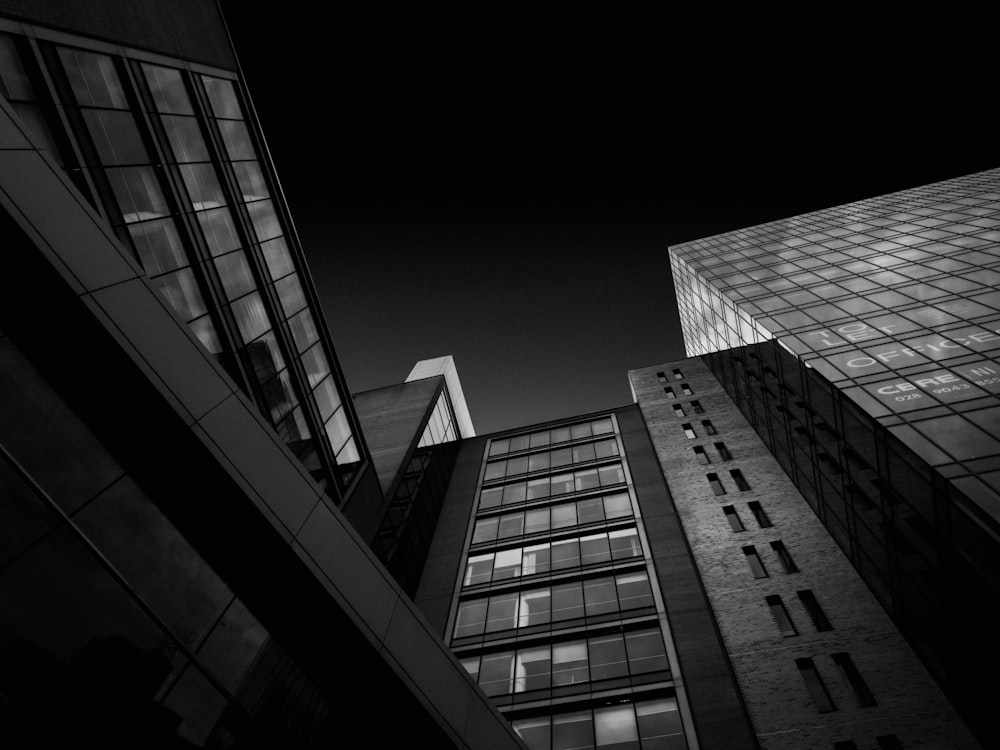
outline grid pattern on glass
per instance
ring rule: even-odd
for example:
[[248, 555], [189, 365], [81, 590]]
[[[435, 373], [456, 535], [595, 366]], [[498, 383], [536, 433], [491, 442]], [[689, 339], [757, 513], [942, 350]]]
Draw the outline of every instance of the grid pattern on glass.
[[608, 576], [602, 576], [584, 581], [579, 580], [460, 601], [453, 635], [456, 639], [545, 625], [555, 629], [579, 622], [586, 618], [654, 607], [654, 602], [648, 576], [644, 570]]
[[467, 563], [463, 586], [470, 586], [545, 573], [565, 571], [641, 557], [642, 551], [637, 531], [633, 527], [555, 541], [543, 541], [535, 544], [471, 556]]
[[432, 413], [418, 443], [418, 448], [453, 441], [458, 439], [457, 429], [458, 430], [447, 389], [445, 386], [437, 400]]
[[661, 632], [658, 628], [599, 635], [571, 641], [560, 641], [468, 657], [461, 661], [470, 673], [476, 675], [479, 684], [487, 695], [493, 696], [560, 688], [564, 686], [656, 673], [660, 679], [669, 679], [669, 668]]
[[610, 418], [605, 417], [598, 419], [560, 427], [533, 432], [508, 438], [496, 438], [491, 441], [489, 449], [489, 456], [496, 456], [514, 452], [537, 448], [613, 433], [614, 429]]
[[490, 543], [500, 540], [514, 539], [518, 537], [569, 529], [573, 527], [620, 520], [633, 517], [633, 510], [628, 493], [620, 492], [602, 497], [590, 498], [477, 519], [474, 527], [472, 544]]
[[527, 473], [542, 472], [578, 464], [616, 457], [619, 453], [617, 441], [613, 438], [583, 443], [548, 451], [540, 451], [514, 458], [491, 461], [487, 464], [484, 477], [486, 482], [522, 475]]
[[671, 696], [599, 708], [557, 714], [550, 716], [515, 719], [512, 725], [531, 750], [564, 750], [568, 748], [589, 748], [593, 747], [628, 748], [635, 750], [687, 750], [676, 699]]
[[1000, 455], [1000, 442], [984, 423], [995, 425], [999, 417], [985, 407], [989, 395], [1000, 391], [1000, 229], [1000, 169], [981, 173], [679, 245], [671, 251], [688, 354], [699, 354], [775, 338], [831, 381], [849, 389], [849, 397], [878, 419], [899, 415], [914, 425], [917, 433], [897, 430], [941, 450], [932, 457], [940, 463]]
[[479, 511], [483, 510], [568, 494], [593, 490], [620, 485], [625, 482], [624, 470], [620, 462], [584, 469], [547, 476], [542, 476], [527, 480], [483, 489], [480, 494]]

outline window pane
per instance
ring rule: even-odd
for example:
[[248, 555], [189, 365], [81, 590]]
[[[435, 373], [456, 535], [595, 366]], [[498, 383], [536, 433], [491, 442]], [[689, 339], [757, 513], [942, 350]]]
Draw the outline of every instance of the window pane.
[[241, 250], [223, 256], [217, 257], [215, 263], [227, 300], [232, 300], [242, 296], [255, 288], [255, 283], [243, 251]]
[[552, 649], [552, 682], [555, 686], [579, 683], [588, 681], [588, 671], [586, 641], [576, 641], [571, 643], [553, 644]]
[[580, 539], [580, 553], [582, 566], [610, 561], [611, 557], [608, 536], [605, 532], [601, 534], [585, 536]]
[[243, 119], [233, 82], [229, 80], [215, 78], [207, 76], [201, 76], [208, 94], [213, 114], [219, 118]]
[[307, 349], [318, 340], [319, 336], [310, 310], [307, 308], [288, 320], [297, 349], [300, 353]]
[[213, 166], [209, 164], [183, 164], [179, 167], [193, 210], [198, 211], [217, 208], [226, 204], [226, 200], [218, 181]]
[[309, 383], [310, 387], [313, 387], [330, 373], [329, 364], [321, 344], [317, 344], [301, 355], [301, 362]]
[[576, 503], [566, 503], [551, 507], [552, 517], [552, 528], [555, 529], [570, 527], [577, 525]]
[[156, 276], [164, 272], [188, 265], [186, 254], [173, 219], [168, 218], [129, 225], [128, 230], [136, 249], [140, 264], [149, 276]]
[[498, 528], [498, 518], [494, 517], [493, 518], [481, 519], [476, 521], [472, 543], [492, 542], [496, 539]]
[[623, 574], [616, 577], [616, 585], [621, 609], [625, 610], [649, 606], [653, 606], [654, 602], [648, 578], [645, 572], [640, 573]]
[[529, 457], [528, 470], [531, 471], [539, 471], [548, 469], [550, 465], [550, 453], [537, 453], [539, 454], [534, 454]]
[[486, 599], [460, 603], [456, 619], [455, 636], [457, 638], [482, 634], [484, 630], [488, 603]]
[[290, 317], [300, 310], [306, 307], [306, 300], [305, 295], [299, 280], [297, 274], [291, 274], [274, 283], [275, 288], [286, 317]]
[[621, 493], [603, 497], [605, 513], [607, 519], [625, 517], [629, 517], [633, 515], [631, 504], [629, 497], [626, 493]]
[[343, 445], [344, 447], [351, 436], [349, 424], [344, 407], [341, 405], [330, 419], [324, 426], [324, 431], [331, 447], [335, 454], [340, 452]]
[[580, 563], [579, 539], [572, 539], [570, 540], [564, 540], [552, 543], [552, 566], [553, 570], [558, 570], [570, 568], [579, 567]]
[[252, 160], [257, 157], [246, 124], [241, 121], [219, 121], [218, 123], [229, 159], [233, 161], [246, 160]]
[[627, 676], [628, 672], [624, 640], [621, 634], [589, 638], [589, 648], [591, 679], [595, 681], [605, 679]]
[[151, 284], [176, 312], [186, 321], [201, 316], [207, 312], [200, 290], [192, 270], [188, 268], [171, 273], [165, 274], [150, 280]]
[[594, 498], [577, 502], [577, 509], [579, 524], [583, 524], [594, 523], [604, 521], [604, 509], [603, 498]]
[[[526, 511], [525, 517], [524, 534], [532, 534], [549, 530], [549, 524], [550, 508], [544, 508], [540, 509]], [[531, 499], [531, 484], [529, 481], [528, 488], [528, 499]]]
[[506, 466], [506, 461], [499, 461], [487, 464], [484, 475], [484, 481], [491, 481], [497, 479], [504, 478]]
[[271, 328], [266, 312], [257, 291], [231, 303], [231, 307], [240, 332], [245, 342], [249, 342]]
[[210, 159], [208, 149], [197, 121], [194, 117], [163, 115], [161, 119], [175, 162], [179, 163], [206, 162]]
[[514, 729], [531, 750], [551, 750], [551, 717], [546, 717], [515, 720], [512, 724]]
[[596, 458], [604, 458], [618, 455], [618, 450], [617, 441], [613, 439], [608, 440], [603, 440], [595, 444], [596, 454]]
[[519, 650], [517, 654], [514, 691], [521, 692], [548, 688], [550, 684], [551, 666], [551, 655], [550, 646], [546, 645], [539, 647]]
[[166, 216], [169, 212], [167, 204], [152, 168], [148, 167], [129, 167], [105, 170], [125, 223], [132, 223]]
[[548, 572], [550, 569], [550, 545], [546, 543], [523, 548], [523, 562], [522, 575], [532, 575], [538, 573]]
[[151, 161], [142, 140], [133, 115], [128, 111], [84, 110], [83, 115], [97, 151], [100, 162], [103, 166], [147, 164]]
[[239, 185], [243, 200], [248, 202], [268, 198], [269, 194], [263, 173], [258, 162], [254, 161], [246, 161], [232, 164]]
[[505, 652], [498, 654], [490, 654], [482, 656], [479, 678], [479, 684], [485, 693], [490, 696], [507, 694], [511, 692], [513, 674], [514, 658], [514, 652]]
[[575, 713], [554, 716], [552, 720], [552, 750], [579, 750], [593, 747], [594, 739], [592, 713], [588, 710]]
[[224, 254], [241, 247], [241, 243], [230, 212], [228, 208], [220, 208], [201, 212], [196, 214], [207, 244], [212, 255], [216, 256]]
[[607, 486], [625, 483], [624, 473], [621, 464], [616, 464], [611, 466], [601, 467], [599, 470], [600, 482], [600, 486]]
[[626, 634], [625, 638], [630, 670], [631, 674], [637, 674], [668, 669], [668, 663], [660, 630], [652, 630]]
[[271, 200], [265, 200], [247, 204], [247, 209], [250, 215], [256, 236], [261, 242], [283, 235], [282, 229]]
[[502, 488], [491, 488], [482, 490], [480, 497], [480, 509], [486, 509], [501, 506]]
[[554, 468], [571, 465], [572, 461], [572, 448], [563, 448], [551, 452], [551, 467]]
[[594, 724], [597, 747], [612, 747], [616, 750], [639, 750], [638, 734], [635, 715], [632, 705], [622, 705], [603, 708], [595, 708], [594, 713]]
[[615, 530], [608, 533], [610, 543], [612, 559], [616, 560], [642, 556], [642, 551], [638, 536], [637, 529], [625, 529]]
[[496, 553], [494, 562], [493, 579], [494, 581], [517, 577], [521, 575], [521, 567], [522, 553], [520, 548], [516, 548], [509, 550], [504, 550]]
[[194, 114], [181, 74], [179, 70], [146, 64], [142, 67], [154, 101], [156, 111], [163, 113], [188, 114]]
[[285, 239], [280, 237], [261, 243], [260, 247], [263, 252], [268, 271], [272, 280], [276, 280], [283, 277], [295, 269]]
[[643, 748], [671, 750], [681, 750], [686, 746], [683, 737], [679, 737], [679, 744], [669, 744], [666, 738], [682, 734], [683, 730], [677, 705], [676, 699], [671, 697], [658, 700], [640, 702], [635, 706], [640, 737], [643, 743]]
[[573, 463], [579, 463], [595, 460], [595, 450], [593, 442], [592, 443], [572, 447]]
[[504, 486], [503, 490], [502, 503], [505, 505], [524, 502], [526, 498], [526, 483], [520, 482], [521, 483], [512, 484]]
[[590, 469], [581, 471], [575, 473], [575, 485], [576, 491], [583, 491], [595, 488], [599, 486], [598, 473], [596, 469]]
[[550, 492], [552, 496], [569, 493], [574, 491], [574, 479], [572, 474], [563, 474], [550, 477], [551, 488]]
[[60, 48], [59, 54], [64, 66], [76, 100], [81, 106], [106, 107], [121, 109], [127, 109], [129, 105], [110, 57], [74, 49]]
[[486, 628], [487, 633], [511, 629], [516, 626], [516, 617], [518, 598], [517, 592], [490, 597], [487, 615]]
[[527, 481], [527, 500], [538, 499], [548, 497], [550, 493], [549, 478], [544, 478], [534, 479]]
[[521, 592], [518, 627], [521, 628], [549, 623], [551, 616], [551, 591], [547, 588], [541, 590]]
[[584, 582], [584, 593], [586, 612], [587, 617], [619, 611], [619, 607], [613, 578], [601, 578]]
[[493, 568], [494, 556], [491, 552], [483, 555], [473, 556], [469, 558], [467, 565], [466, 574], [463, 583], [464, 586], [470, 586], [491, 581]]
[[581, 581], [571, 583], [552, 585], [552, 620], [559, 621], [578, 618], [584, 616], [583, 591]]

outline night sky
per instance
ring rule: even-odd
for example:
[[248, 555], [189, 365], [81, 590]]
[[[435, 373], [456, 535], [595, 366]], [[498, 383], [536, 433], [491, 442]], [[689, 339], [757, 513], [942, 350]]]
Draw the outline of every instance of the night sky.
[[416, 360], [450, 354], [455, 357], [472, 417], [480, 434], [630, 403], [626, 370], [684, 357], [665, 248], [681, 242], [998, 166], [996, 122], [970, 104], [983, 98], [971, 56], [925, 59], [882, 46], [874, 54], [861, 45], [821, 66], [811, 40], [765, 51], [747, 42], [720, 60], [717, 45], [693, 46], [640, 18], [524, 18], [400, 15], [386, 7], [364, 14], [324, 5], [333, 20], [253, 15], [248, 3], [223, 0], [230, 31], [350, 387], [354, 392], [402, 381]]

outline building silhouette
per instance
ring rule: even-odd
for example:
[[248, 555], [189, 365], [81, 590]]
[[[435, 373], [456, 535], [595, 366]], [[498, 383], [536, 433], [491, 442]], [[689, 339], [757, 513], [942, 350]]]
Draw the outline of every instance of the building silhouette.
[[995, 173], [987, 173], [686, 244], [671, 253], [691, 358], [630, 371], [635, 404], [477, 437], [451, 357], [419, 361], [404, 383], [350, 395], [218, 7], [212, 2], [32, 3], [0, 1], [0, 230], [6, 252], [0, 286], [0, 711], [4, 746], [31, 747], [87, 742], [103, 747], [328, 747], [351, 742], [467, 748], [971, 748], [996, 744], [988, 718], [989, 626], [995, 604], [996, 364], [987, 356], [998, 333]]

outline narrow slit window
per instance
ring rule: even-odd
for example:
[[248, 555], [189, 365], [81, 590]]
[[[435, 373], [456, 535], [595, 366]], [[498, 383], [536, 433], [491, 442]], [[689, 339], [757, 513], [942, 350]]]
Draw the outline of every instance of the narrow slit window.
[[723, 461], [727, 461], [732, 460], [732, 456], [730, 452], [726, 446], [724, 442], [715, 442], [714, 446], [718, 453], [720, 457]]
[[773, 525], [760, 503], [756, 501], [754, 501], [747, 503], [749, 508], [760, 528], [768, 528], [773, 526]]
[[832, 625], [824, 612], [815, 596], [811, 590], [803, 590], [796, 593], [802, 603], [804, 608], [809, 615], [817, 631], [822, 632], [829, 631], [833, 629]]
[[697, 446], [692, 448], [697, 460], [700, 464], [708, 464], [711, 463], [705, 450], [702, 446]]
[[686, 395], [693, 395], [693, 391], [690, 386], [690, 385], [686, 383], [682, 383], [681, 388], [682, 392]]
[[719, 479], [717, 474], [713, 473], [708, 473], [706, 477], [715, 495], [722, 495], [726, 494], [726, 490]]
[[658, 380], [658, 381], [662, 383], [667, 382], [667, 378], [664, 372], [658, 372], [656, 373]]
[[700, 414], [704, 413], [704, 409], [698, 400], [691, 400], [690, 404], [695, 414]]
[[706, 434], [711, 435], [716, 435], [717, 432], [712, 423], [711, 420], [702, 420], [701, 423], [706, 430]]
[[831, 698], [811, 658], [796, 659], [796, 665], [805, 684], [816, 706], [820, 713], [828, 713], [836, 710]]
[[857, 668], [850, 657], [847, 653], [836, 653], [831, 655], [833, 660], [837, 665], [854, 692], [859, 707], [868, 707], [875, 706], [876, 702], [868, 687]]
[[672, 407], [675, 417], [681, 417], [686, 416], [682, 406], [679, 404], [673, 404]]
[[689, 439], [695, 439], [697, 436], [690, 423], [685, 423], [681, 425], [685, 435]]
[[668, 399], [675, 399], [676, 395], [672, 387], [667, 386], [663, 389], [665, 394]]
[[786, 637], [798, 636], [798, 633], [780, 597], [776, 595], [766, 597], [766, 601], [782, 635]]
[[778, 540], [770, 543], [770, 545], [777, 555], [781, 563], [785, 573], [794, 573], [799, 571], [790, 554], [782, 541]]
[[730, 525], [733, 532], [742, 532], [746, 530], [739, 516], [734, 507], [730, 505], [731, 506], [724, 506], [723, 510]]
[[671, 371], [675, 379], [679, 380], [683, 378], [683, 377], [682, 373], [680, 369], [675, 368]]
[[740, 491], [748, 491], [752, 489], [740, 470], [736, 469], [737, 470], [730, 470], [730, 474]]
[[756, 550], [755, 546], [750, 545], [742, 548], [755, 578], [764, 578], [769, 576]]

